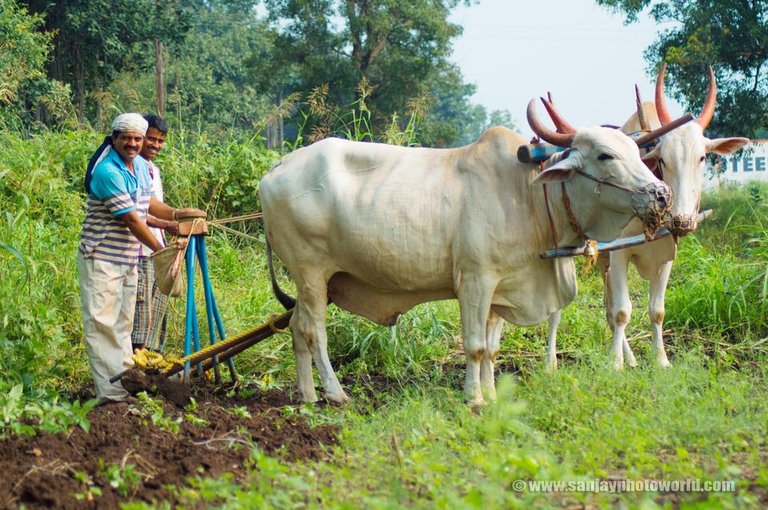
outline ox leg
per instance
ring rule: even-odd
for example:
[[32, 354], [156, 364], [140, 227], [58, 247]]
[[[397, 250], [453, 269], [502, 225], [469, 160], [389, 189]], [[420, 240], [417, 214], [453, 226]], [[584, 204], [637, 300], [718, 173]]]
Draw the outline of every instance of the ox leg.
[[[323, 282], [319, 285], [308, 285], [305, 281], [302, 285], [296, 284], [300, 289], [295, 312], [291, 319], [291, 327], [293, 335], [298, 377], [299, 393], [301, 399], [306, 402], [312, 402], [317, 400], [313, 382], [310, 359], [314, 359], [322, 385], [328, 399], [341, 404], [348, 402], [349, 398], [344, 392], [330, 363], [327, 348], [326, 320], [327, 298], [327, 288]], [[310, 288], [314, 291], [310, 293], [305, 290]]]
[[[624, 368], [624, 344], [627, 342], [625, 332], [626, 327], [630, 320], [632, 308], [628, 288], [628, 262], [619, 251], [615, 260], [612, 256], [610, 270], [606, 273], [605, 284], [605, 292], [611, 299], [606, 299], [606, 303], [610, 302], [610, 308], [606, 310], [609, 315], [609, 322], [612, 326], [613, 333], [612, 338], [611, 365], [616, 371]], [[633, 355], [630, 361], [635, 360]]]
[[474, 279], [465, 274], [457, 291], [457, 296], [459, 301], [464, 348], [467, 359], [465, 394], [467, 400], [473, 409], [477, 409], [484, 404], [480, 379], [481, 362], [486, 353], [486, 328], [489, 318], [493, 285], [484, 285], [480, 279]]
[[499, 352], [501, 336], [503, 328], [503, 319], [491, 310], [486, 326], [486, 350], [481, 362], [480, 369], [480, 381], [483, 394], [485, 398], [492, 401], [496, 401], [496, 395], [494, 375], [494, 368], [495, 360]]
[[548, 351], [545, 360], [545, 365], [544, 370], [548, 373], [554, 373], [557, 369], [557, 358], [556, 354], [557, 348], [557, 332], [561, 319], [562, 311], [559, 310], [550, 314], [548, 322], [549, 322]]
[[307, 339], [302, 332], [302, 328], [299, 325], [302, 321], [299, 314], [299, 309], [300, 303], [297, 303], [296, 308], [290, 322], [290, 327], [292, 334], [292, 341], [296, 363], [297, 377], [297, 386], [299, 397], [302, 402], [314, 402], [318, 400], [315, 390], [312, 372], [312, 357]]
[[672, 266], [672, 261], [667, 261], [660, 269], [657, 275], [650, 281], [649, 312], [649, 316], [651, 321], [653, 341], [653, 348], [656, 360], [659, 366], [666, 368], [670, 366], [665, 349], [663, 339], [663, 322], [665, 314], [665, 293], [669, 278]]

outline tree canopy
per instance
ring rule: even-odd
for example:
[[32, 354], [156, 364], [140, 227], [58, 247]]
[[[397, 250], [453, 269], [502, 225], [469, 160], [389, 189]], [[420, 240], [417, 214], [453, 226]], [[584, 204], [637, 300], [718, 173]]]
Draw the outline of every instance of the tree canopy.
[[657, 70], [662, 62], [668, 62], [668, 91], [692, 111], [698, 111], [703, 103], [708, 77], [706, 66], [711, 64], [716, 74], [719, 89], [717, 110], [708, 131], [721, 135], [764, 136], [768, 122], [768, 76], [765, 71], [768, 60], [768, 0], [596, 0], [598, 4], [625, 14], [627, 23], [636, 22], [641, 13], [646, 12], [658, 23], [671, 23], [671, 28], [662, 30], [646, 54], [651, 69]]
[[[420, 144], [453, 146], [473, 140], [493, 119], [507, 119], [502, 111], [491, 115], [481, 106], [470, 104], [474, 86], [465, 82], [460, 70], [450, 60], [453, 40], [461, 34], [461, 27], [449, 21], [450, 12], [460, 4], [470, 4], [477, 0], [183, 0], [28, 0], [23, 9], [19, 0], [0, 0], [2, 22], [28, 41], [23, 59], [10, 52], [0, 57], [0, 64], [17, 72], [7, 74], [6, 97], [27, 97], [36, 89], [59, 92], [45, 101], [16, 103], [19, 117], [57, 126], [66, 115], [69, 121], [104, 131], [116, 112], [129, 110], [166, 113], [174, 127], [212, 135], [236, 131], [249, 136], [260, 133], [272, 141], [299, 136], [302, 129], [312, 129], [319, 120], [306, 116], [307, 99], [319, 87], [327, 87], [324, 100], [338, 109], [361, 107], [359, 90], [366, 89], [365, 110], [369, 139], [381, 133], [418, 128]], [[342, 136], [346, 124], [341, 114], [336, 115], [343, 125], [329, 128]], [[26, 76], [23, 87], [13, 76]], [[38, 79], [34, 88], [29, 80]]]

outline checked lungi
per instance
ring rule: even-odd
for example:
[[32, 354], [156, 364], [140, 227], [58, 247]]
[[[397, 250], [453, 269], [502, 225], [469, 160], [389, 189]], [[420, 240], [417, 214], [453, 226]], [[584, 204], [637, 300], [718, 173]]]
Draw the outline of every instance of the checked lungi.
[[158, 352], [163, 350], [167, 334], [167, 319], [168, 297], [160, 292], [155, 282], [154, 269], [151, 257], [139, 257], [138, 272], [137, 297], [132, 336], [132, 342], [135, 347], [141, 346]]

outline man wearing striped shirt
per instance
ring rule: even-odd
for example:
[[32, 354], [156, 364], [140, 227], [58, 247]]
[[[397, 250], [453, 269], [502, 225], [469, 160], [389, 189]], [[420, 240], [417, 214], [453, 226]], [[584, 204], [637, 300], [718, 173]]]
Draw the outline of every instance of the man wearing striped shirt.
[[81, 303], [87, 351], [99, 403], [129, 400], [129, 395], [119, 382], [110, 384], [109, 379], [133, 365], [131, 337], [137, 286], [137, 264], [140, 242], [154, 252], [162, 247], [159, 241], [150, 231], [146, 223], [147, 212], [160, 219], [173, 221], [176, 210], [153, 198], [148, 163], [139, 156], [149, 123], [139, 114], [129, 113], [118, 116], [112, 124], [112, 135], [86, 179], [86, 188], [88, 192], [87, 212], [83, 224], [78, 252], [78, 267]]

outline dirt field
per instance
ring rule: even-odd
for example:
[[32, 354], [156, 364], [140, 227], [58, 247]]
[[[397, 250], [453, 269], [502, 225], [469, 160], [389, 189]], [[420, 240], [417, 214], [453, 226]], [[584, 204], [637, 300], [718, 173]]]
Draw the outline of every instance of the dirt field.
[[[193, 423], [184, 417], [188, 413], [168, 398], [177, 399], [179, 394], [153, 397], [163, 406], [162, 417], [172, 420], [183, 417], [177, 434], [154, 425], [143, 404], [114, 403], [95, 408], [88, 416], [91, 426], [89, 434], [77, 427], [67, 434], [45, 435], [29, 438], [13, 438], [0, 442], [0, 508], [51, 508], [72, 509], [89, 508], [112, 509], [127, 501], [173, 501], [167, 486], [180, 486], [191, 476], [214, 477], [224, 472], [232, 472], [238, 480], [244, 476], [243, 464], [250, 455], [249, 440], [267, 453], [290, 461], [324, 458], [328, 446], [335, 444], [338, 430], [332, 426], [310, 427], [305, 418], [285, 412], [286, 406], [296, 405], [285, 391], [270, 390], [264, 392], [258, 391], [245, 398], [216, 397], [199, 391], [194, 395], [199, 407], [193, 415], [206, 421]], [[110, 487], [107, 471], [110, 465], [122, 466], [133, 465], [134, 482], [129, 490]], [[91, 486], [102, 487], [102, 495], [88, 496]], [[249, 417], [241, 410], [233, 412], [236, 407], [248, 409]]]

